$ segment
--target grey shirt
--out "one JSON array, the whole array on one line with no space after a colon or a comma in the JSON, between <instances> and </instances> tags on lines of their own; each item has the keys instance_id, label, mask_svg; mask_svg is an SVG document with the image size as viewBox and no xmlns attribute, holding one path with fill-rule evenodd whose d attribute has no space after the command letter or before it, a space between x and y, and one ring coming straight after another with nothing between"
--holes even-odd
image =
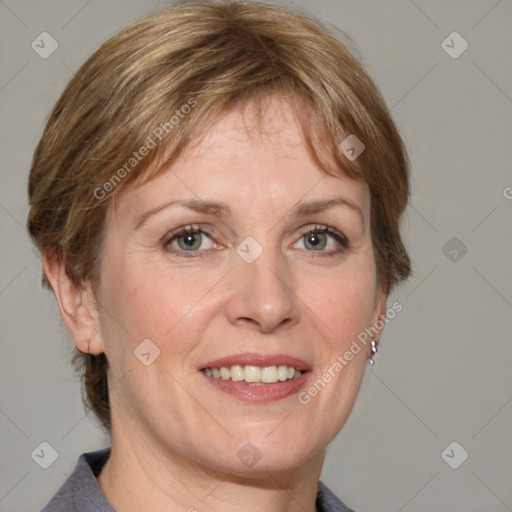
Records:
<instances>
[{"instance_id":1,"label":"grey shirt","mask_svg":"<svg viewBox=\"0 0 512 512\"><path fill-rule=\"evenodd\" d=\"M98 484L97 478L110 455L110 447L100 450L84 453L80 456L73 472L41 512L115 512ZM323 483L319 481L316 502L316 512L354 512L341 502Z\"/></svg>"}]
</instances>

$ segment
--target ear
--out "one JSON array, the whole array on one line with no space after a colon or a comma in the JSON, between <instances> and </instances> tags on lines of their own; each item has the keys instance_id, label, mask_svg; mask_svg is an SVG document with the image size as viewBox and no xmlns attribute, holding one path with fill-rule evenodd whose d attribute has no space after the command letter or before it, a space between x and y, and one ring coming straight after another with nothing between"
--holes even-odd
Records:
<instances>
[{"instance_id":1,"label":"ear","mask_svg":"<svg viewBox=\"0 0 512 512\"><path fill-rule=\"evenodd\" d=\"M104 351L103 344L99 335L98 309L93 294L88 283L84 286L80 284L75 284L66 273L65 266L55 249L44 252L42 256L43 268L46 276L51 285L59 306L61 315L66 326L74 339L76 348L82 353L99 354Z\"/></svg>"},{"instance_id":2,"label":"ear","mask_svg":"<svg viewBox=\"0 0 512 512\"><path fill-rule=\"evenodd\" d=\"M386 312L386 305L388 294L384 287L381 287L377 292L375 300L375 305L373 317L372 322L372 326L377 332L373 337L374 341L378 344L380 340L385 324Z\"/></svg>"}]
</instances>

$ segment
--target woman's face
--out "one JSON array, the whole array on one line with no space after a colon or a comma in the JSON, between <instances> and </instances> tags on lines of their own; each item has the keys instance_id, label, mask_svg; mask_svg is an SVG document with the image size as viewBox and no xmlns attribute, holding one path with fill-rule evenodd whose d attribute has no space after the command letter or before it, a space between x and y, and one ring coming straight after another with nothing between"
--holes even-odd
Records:
<instances>
[{"instance_id":1,"label":"woman's face","mask_svg":"<svg viewBox=\"0 0 512 512\"><path fill-rule=\"evenodd\" d=\"M343 425L353 405L369 354L369 343L356 352L353 341L385 311L385 295L378 290L370 230L370 199L368 186L348 178L328 176L314 164L305 147L300 130L285 106L275 100L259 132L250 109L231 111L210 130L204 140L157 178L122 195L107 215L99 291L99 336L110 364L109 375L113 421L113 441L123 439L169 461L182 459L225 472L242 473L294 468L323 458L324 449ZM287 366L303 371L298 379L288 379L294 372ZM353 359L342 358L352 347ZM307 393L317 380L317 392ZM262 378L275 383L256 382Z\"/></svg>"}]
</instances>

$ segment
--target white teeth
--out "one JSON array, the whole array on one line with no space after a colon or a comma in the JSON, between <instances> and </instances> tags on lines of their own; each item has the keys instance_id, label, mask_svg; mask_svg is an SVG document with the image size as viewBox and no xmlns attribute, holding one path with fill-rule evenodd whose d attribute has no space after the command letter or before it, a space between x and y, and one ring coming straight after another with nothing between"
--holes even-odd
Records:
<instances>
[{"instance_id":1,"label":"white teeth","mask_svg":"<svg viewBox=\"0 0 512 512\"><path fill-rule=\"evenodd\" d=\"M238 365L234 365L232 366L231 367L231 380L234 381L240 381L244 380L244 370L243 366Z\"/></svg>"},{"instance_id":2,"label":"white teeth","mask_svg":"<svg viewBox=\"0 0 512 512\"><path fill-rule=\"evenodd\" d=\"M256 366L250 366L248 365L244 367L244 381L252 383L261 382L261 368Z\"/></svg>"},{"instance_id":3,"label":"white teeth","mask_svg":"<svg viewBox=\"0 0 512 512\"><path fill-rule=\"evenodd\" d=\"M205 368L204 372L209 377L219 378L224 380L241 381L252 384L259 383L271 384L297 378L301 376L302 372L286 365L272 366L267 366L263 367L248 365L234 365L229 368L224 366L219 368Z\"/></svg>"},{"instance_id":4,"label":"white teeth","mask_svg":"<svg viewBox=\"0 0 512 512\"><path fill-rule=\"evenodd\" d=\"M277 367L275 366L271 366L267 367L263 367L261 371L261 382L268 383L276 383L278 380L278 376Z\"/></svg>"},{"instance_id":5,"label":"white teeth","mask_svg":"<svg viewBox=\"0 0 512 512\"><path fill-rule=\"evenodd\" d=\"M278 376L278 380L280 381L284 381L288 379L288 370L287 366L283 365L281 365L277 368Z\"/></svg>"}]
</instances>

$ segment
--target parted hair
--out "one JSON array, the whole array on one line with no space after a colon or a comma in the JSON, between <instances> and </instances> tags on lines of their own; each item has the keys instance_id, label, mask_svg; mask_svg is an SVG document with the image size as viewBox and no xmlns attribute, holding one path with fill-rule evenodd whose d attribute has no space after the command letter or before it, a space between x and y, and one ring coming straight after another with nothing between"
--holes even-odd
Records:
<instances>
[{"instance_id":1,"label":"parted hair","mask_svg":"<svg viewBox=\"0 0 512 512\"><path fill-rule=\"evenodd\" d=\"M315 162L327 173L347 175L368 184L371 198L370 222L378 282L388 292L411 273L411 263L400 236L399 223L409 198L409 168L405 146L379 91L361 63L333 32L307 13L260 2L211 0L182 1L137 21L115 34L93 53L71 79L51 112L33 157L28 184L30 208L27 225L31 237L42 253L56 252L71 280L78 286L88 282L96 293L100 270L99 266L106 214L117 195L160 174L205 133L221 115L237 105L255 104L262 116L270 97L286 97L301 127L307 148ZM94 412L107 432L111 430L107 360L104 354L94 355L77 352L72 360L83 383L83 398L86 408ZM340 143L351 134L364 144L364 151L354 161ZM43 286L51 286L43 272Z\"/></svg>"}]
</instances>

